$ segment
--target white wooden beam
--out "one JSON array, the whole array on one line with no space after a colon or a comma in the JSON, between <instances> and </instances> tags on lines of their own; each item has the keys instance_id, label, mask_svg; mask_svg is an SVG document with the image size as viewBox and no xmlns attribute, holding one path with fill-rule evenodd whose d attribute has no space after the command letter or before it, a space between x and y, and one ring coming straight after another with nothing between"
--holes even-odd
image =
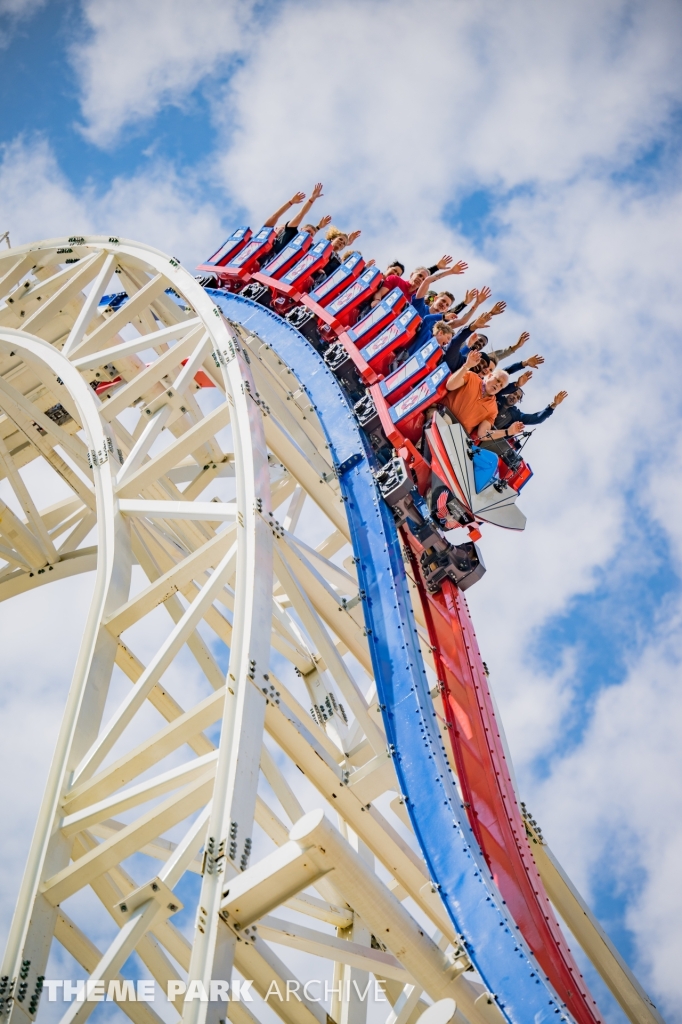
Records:
<instances>
[{"instance_id":1,"label":"white wooden beam","mask_svg":"<svg viewBox=\"0 0 682 1024\"><path fill-rule=\"evenodd\" d=\"M119 498L119 505L120 511L131 516L168 519L180 519L217 522L236 519L238 515L238 509L236 503L229 503L213 501L207 502L163 501L140 499Z\"/></svg>"},{"instance_id":2,"label":"white wooden beam","mask_svg":"<svg viewBox=\"0 0 682 1024\"><path fill-rule=\"evenodd\" d=\"M361 944L314 930L304 926L265 915L256 925L258 938L305 952L315 956L326 958L366 971L381 975L406 984L412 983L411 976L394 956Z\"/></svg>"},{"instance_id":3,"label":"white wooden beam","mask_svg":"<svg viewBox=\"0 0 682 1024\"><path fill-rule=\"evenodd\" d=\"M228 882L221 904L221 917L239 932L310 885L327 872L329 868L321 870L310 859L299 844L287 843L245 871Z\"/></svg>"},{"instance_id":4,"label":"white wooden beam","mask_svg":"<svg viewBox=\"0 0 682 1024\"><path fill-rule=\"evenodd\" d=\"M98 304L108 285L114 268L115 258L114 253L109 253L104 260L95 281L82 306L79 314L63 346L62 354L68 356L75 347L79 345L93 317L97 312Z\"/></svg>"},{"instance_id":5,"label":"white wooden beam","mask_svg":"<svg viewBox=\"0 0 682 1024\"><path fill-rule=\"evenodd\" d=\"M96 877L127 858L146 842L157 837L207 803L213 792L214 770L209 770L202 776L159 804L124 828L121 832L46 880L40 889L54 907L88 884Z\"/></svg>"},{"instance_id":6,"label":"white wooden beam","mask_svg":"<svg viewBox=\"0 0 682 1024\"><path fill-rule=\"evenodd\" d=\"M193 318L183 322L159 329L149 334L140 335L133 339L126 340L108 348L75 358L72 362L74 366L81 371L98 367L114 361L120 357L158 346L172 340L182 338L189 333L193 334L201 325L200 318ZM165 363L158 366L159 373ZM180 353L176 353L176 358L181 359ZM151 364L156 367L156 362Z\"/></svg>"},{"instance_id":7,"label":"white wooden beam","mask_svg":"<svg viewBox=\"0 0 682 1024\"><path fill-rule=\"evenodd\" d=\"M349 904L360 914L377 939L391 951L412 978L434 999L451 997L462 1002L466 999L471 1002L466 986L461 985L450 961L405 908L390 892L371 869L324 816L321 811L313 811L297 822L290 832L290 841L302 847L320 868L327 867L334 872L333 881ZM463 1004L463 1011L467 1015L467 1006Z\"/></svg>"},{"instance_id":8,"label":"white wooden beam","mask_svg":"<svg viewBox=\"0 0 682 1024\"><path fill-rule=\"evenodd\" d=\"M231 565L233 556L231 549L223 558L210 578L169 635L161 645L136 686L123 700L107 725L100 733L96 741L82 760L74 775L75 783L89 777L101 763L144 702L149 692L161 677L203 617L205 610L213 601L217 592L224 584L224 577Z\"/></svg>"},{"instance_id":9,"label":"white wooden beam","mask_svg":"<svg viewBox=\"0 0 682 1024\"><path fill-rule=\"evenodd\" d=\"M213 751L143 782L138 785L125 790L65 817L62 823L62 831L65 836L73 835L92 825L166 793L172 791L205 774L207 768L214 766L217 759L217 751Z\"/></svg>"}]
</instances>

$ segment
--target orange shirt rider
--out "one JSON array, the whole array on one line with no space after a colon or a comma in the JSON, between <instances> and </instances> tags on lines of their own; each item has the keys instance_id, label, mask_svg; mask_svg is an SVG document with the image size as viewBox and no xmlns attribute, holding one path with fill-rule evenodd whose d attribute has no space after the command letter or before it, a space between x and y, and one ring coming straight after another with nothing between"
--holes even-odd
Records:
<instances>
[{"instance_id":1,"label":"orange shirt rider","mask_svg":"<svg viewBox=\"0 0 682 1024\"><path fill-rule=\"evenodd\" d=\"M462 367L449 377L446 385L447 393L442 402L450 411L469 435L476 433L480 439L486 438L492 440L512 436L523 430L523 424L519 422L512 423L506 430L493 430L493 424L498 414L497 402L494 396L508 383L508 374L502 369L497 369L483 379L470 369L480 361L480 352L471 351Z\"/></svg>"}]
</instances>

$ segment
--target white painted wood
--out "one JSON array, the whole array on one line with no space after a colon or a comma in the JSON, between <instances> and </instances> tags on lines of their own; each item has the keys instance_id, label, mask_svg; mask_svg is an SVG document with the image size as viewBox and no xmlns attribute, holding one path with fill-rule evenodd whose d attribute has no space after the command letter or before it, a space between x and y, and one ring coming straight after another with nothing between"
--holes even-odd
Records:
<instances>
[{"instance_id":1,"label":"white painted wood","mask_svg":"<svg viewBox=\"0 0 682 1024\"><path fill-rule=\"evenodd\" d=\"M314 811L300 819L290 832L290 841L301 846L320 868L326 867L333 871L333 881L351 906L360 913L377 939L391 951L410 976L406 981L413 979L435 999L450 997L460 1001L466 1016L473 1007L473 1000L467 997L466 985L459 984L461 977L453 978L448 959L438 947L423 931L409 913L336 830L320 811Z\"/></svg>"},{"instance_id":2,"label":"white painted wood","mask_svg":"<svg viewBox=\"0 0 682 1024\"><path fill-rule=\"evenodd\" d=\"M120 498L119 503L120 511L127 515L155 518L172 519L184 519L196 521L209 521L234 520L238 514L238 507L236 503L208 502L158 501Z\"/></svg>"},{"instance_id":3,"label":"white painted wood","mask_svg":"<svg viewBox=\"0 0 682 1024\"><path fill-rule=\"evenodd\" d=\"M61 825L64 836L73 835L101 821L175 789L189 781L205 774L206 769L217 761L217 750L196 759L119 793L64 818Z\"/></svg>"},{"instance_id":4,"label":"white painted wood","mask_svg":"<svg viewBox=\"0 0 682 1024\"><path fill-rule=\"evenodd\" d=\"M75 322L64 344L62 351L64 356L69 356L74 348L79 345L88 326L96 311L100 300L104 294L114 269L115 257L114 253L108 253L105 258L98 274Z\"/></svg>"},{"instance_id":5,"label":"white painted wood","mask_svg":"<svg viewBox=\"0 0 682 1024\"><path fill-rule=\"evenodd\" d=\"M336 872L293 854L285 825L268 804L268 782L292 823L323 802L340 814L340 827L369 859L363 863L379 892L411 897L446 938L457 941L420 860L371 803L394 778L379 717L364 697L370 664L356 579L329 559L350 541L345 509L321 426L300 383L260 340L228 325L190 273L148 245L93 237L69 246L62 238L0 254L0 290L17 298L0 309L0 408L9 415L0 468L13 482L26 521L5 519L16 536L0 543L0 598L94 567L95 549L82 546L97 523L97 572L93 602L1 972L16 978L22 959L30 959L29 986L45 968L53 937L66 946L93 979L115 976L133 950L160 985L186 971L190 980L232 977L232 964L264 994L272 980L296 979L273 950L283 943L361 977L376 969L412 985L413 975L390 954L371 948L369 921L332 880ZM140 853L159 862L155 877L167 894L190 872L202 876L194 926L185 936L149 902L128 915L119 909L128 897L141 902L152 881L132 878L121 862ZM74 496L50 508L20 483L19 470L35 458L47 461ZM104 952L90 938L94 925L77 907L88 886L116 924L117 934ZM327 1024L325 1008L305 998L271 1007L286 1024ZM167 611L168 633L143 660L135 653L134 629L144 631L146 615ZM225 1017L226 1004L187 1003L174 1006L188 1024L216 1024ZM329 529L315 550L301 534L301 512L310 496ZM99 316L96 309L113 270L129 298L114 315ZM130 679L130 689L105 723L102 715L114 665ZM303 675L288 687L272 671L271 650L284 655ZM186 689L179 659L187 647L197 663L200 686ZM332 698L347 709L348 729L337 712L318 722L309 712ZM266 916L282 905L322 925L317 929ZM363 1006L343 1002L335 1024L364 1024ZM256 823L276 852L250 863ZM199 369L215 384L207 414L196 397ZM157 1016L143 1004L121 1005L137 1024L157 1024ZM461 978L457 983L475 1024L474 990ZM12 1024L33 1019L26 1002L11 1006ZM255 1024L246 1007L227 1010L235 1024ZM140 734L140 709L149 702L157 716ZM19 317L20 308L47 339L30 337ZM56 423L45 411L60 404L73 419ZM63 268L58 248L71 248L80 262ZM98 398L90 384L122 377ZM273 514L293 494L281 531ZM74 921L55 905L74 895ZM390 873L389 886L378 880L374 855ZM85 1020L88 1009L71 1005L67 1020ZM131 593L133 561L146 579ZM56 329L51 318L66 296L70 299ZM186 312L164 293L169 286L181 296ZM259 394L270 408L266 416L252 396ZM311 786L299 787L300 767ZM278 575L273 577L273 531ZM351 667L350 651L365 670Z\"/></svg>"},{"instance_id":6,"label":"white painted wood","mask_svg":"<svg viewBox=\"0 0 682 1024\"><path fill-rule=\"evenodd\" d=\"M257 934L259 938L318 956L324 957L359 969L364 972L370 971L406 984L411 980L409 974L392 955L352 941L342 939L270 916L266 916L257 924Z\"/></svg>"},{"instance_id":7,"label":"white painted wood","mask_svg":"<svg viewBox=\"0 0 682 1024\"><path fill-rule=\"evenodd\" d=\"M117 474L116 479L116 486L120 487L142 463L147 456L152 445L159 435L168 421L172 411L172 407L165 403L155 411L150 417L144 428Z\"/></svg>"},{"instance_id":8,"label":"white painted wood","mask_svg":"<svg viewBox=\"0 0 682 1024\"><path fill-rule=\"evenodd\" d=\"M163 328L127 341L122 341L118 345L82 356L73 360L73 365L80 370L85 370L95 368L127 355L159 346L175 339L182 338L190 333L194 333L201 324L200 318L193 318L186 321Z\"/></svg>"},{"instance_id":9,"label":"white painted wood","mask_svg":"<svg viewBox=\"0 0 682 1024\"><path fill-rule=\"evenodd\" d=\"M386 1019L386 1024L407 1024L414 1010L418 1005L423 990L417 985L409 984L404 987L403 992L391 1012Z\"/></svg>"},{"instance_id":10,"label":"white painted wood","mask_svg":"<svg viewBox=\"0 0 682 1024\"><path fill-rule=\"evenodd\" d=\"M221 917L232 927L239 931L261 918L272 910L322 877L329 869L320 869L310 858L305 850L295 843L287 843L255 865L229 881L225 889L221 903Z\"/></svg>"}]
</instances>

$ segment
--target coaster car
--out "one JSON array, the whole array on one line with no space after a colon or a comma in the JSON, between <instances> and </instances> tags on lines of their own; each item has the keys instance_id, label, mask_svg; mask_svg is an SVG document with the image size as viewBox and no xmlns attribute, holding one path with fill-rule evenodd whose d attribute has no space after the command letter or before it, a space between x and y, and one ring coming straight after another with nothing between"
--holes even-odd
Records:
<instances>
[{"instance_id":1,"label":"coaster car","mask_svg":"<svg viewBox=\"0 0 682 1024\"><path fill-rule=\"evenodd\" d=\"M518 493L532 475L530 468L510 446L510 466L496 453L476 445L457 422L450 425L440 413L436 413L426 433L433 460L432 468L446 483L453 493L476 518L510 530L524 530L527 518L516 504Z\"/></svg>"},{"instance_id":2,"label":"coaster car","mask_svg":"<svg viewBox=\"0 0 682 1024\"><path fill-rule=\"evenodd\" d=\"M331 246L327 240L313 245L311 237L301 231L278 255L265 262L274 241L274 230L265 228L252 236L249 228L239 228L201 270L211 269L219 285L271 308L293 326L322 354L329 370L340 380L381 467L376 481L397 522L417 547L426 588L435 592L447 577L464 591L486 572L476 544L483 521L511 530L524 530L527 518L516 505L518 494L533 474L515 445L506 440L479 443L437 411L426 427L432 410L444 400L450 372L437 341L432 337L391 373L391 365L413 338L423 320L398 288L392 290L363 316L358 316L384 279L376 265L367 267L361 253L355 252L321 282L314 276L331 258ZM458 527L469 531L469 543L455 545L444 535Z\"/></svg>"},{"instance_id":3,"label":"coaster car","mask_svg":"<svg viewBox=\"0 0 682 1024\"><path fill-rule=\"evenodd\" d=\"M374 476L382 495L392 512L398 526L409 531L416 547L425 585L430 592L435 593L440 589L444 580L449 579L463 592L480 579L486 570L481 553L476 544L471 541L458 545L451 544L444 536L429 510L427 503L414 486L412 478L402 458L396 456Z\"/></svg>"}]
</instances>

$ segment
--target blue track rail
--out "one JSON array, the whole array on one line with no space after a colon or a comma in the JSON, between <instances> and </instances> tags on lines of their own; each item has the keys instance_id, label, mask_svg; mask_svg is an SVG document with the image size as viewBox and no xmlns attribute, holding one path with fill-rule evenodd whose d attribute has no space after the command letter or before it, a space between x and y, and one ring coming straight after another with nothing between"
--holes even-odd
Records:
<instances>
[{"instance_id":1,"label":"blue track rail","mask_svg":"<svg viewBox=\"0 0 682 1024\"><path fill-rule=\"evenodd\" d=\"M388 742L393 745L395 768L416 837L433 881L454 924L466 943L469 956L510 1024L542 1024L550 1020L573 1020L545 976L506 909L470 827L441 740L417 637L399 537L390 511L381 498L373 476L371 454L342 389L319 355L293 327L265 308L228 292L206 289L227 318L242 325L270 346L293 372L310 397L328 441L346 504L360 584L365 592L364 613L370 651Z\"/></svg>"}]
</instances>

